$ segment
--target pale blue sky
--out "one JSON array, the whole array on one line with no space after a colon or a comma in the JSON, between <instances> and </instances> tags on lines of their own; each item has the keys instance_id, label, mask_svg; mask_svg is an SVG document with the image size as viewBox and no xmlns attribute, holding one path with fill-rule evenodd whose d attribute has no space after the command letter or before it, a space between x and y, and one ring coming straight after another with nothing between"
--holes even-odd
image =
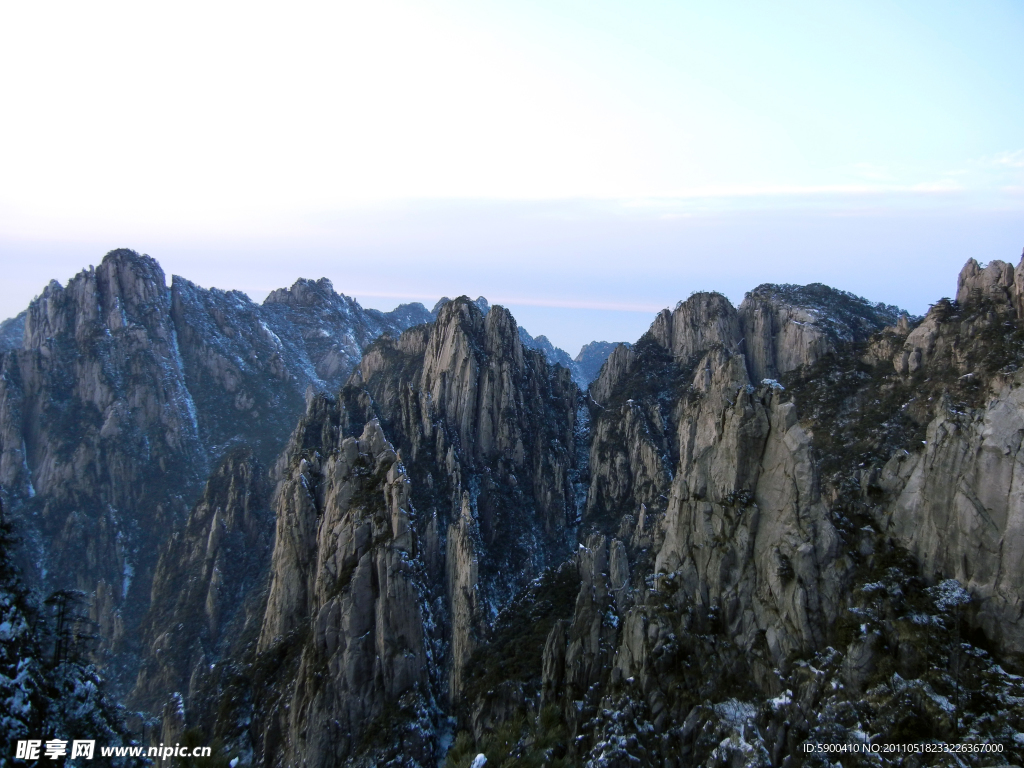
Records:
<instances>
[{"instance_id":1,"label":"pale blue sky","mask_svg":"<svg viewBox=\"0 0 1024 768\"><path fill-rule=\"evenodd\" d=\"M967 258L1018 260L1024 241L1024 4L1002 3L503 2L442 0L430 3L181 3L159 7L136 3L22 4L4 9L0 35L0 238L0 317L15 314L52 278L63 281L113 247L134 247L202 285L246 289L255 299L299 276L326 277L371 307L469 292L509 304L524 326L573 352L591 338L636 339L655 311L699 289L719 289L735 301L759 282L825 282L922 313L930 301L953 292L956 272Z\"/></svg>"}]
</instances>

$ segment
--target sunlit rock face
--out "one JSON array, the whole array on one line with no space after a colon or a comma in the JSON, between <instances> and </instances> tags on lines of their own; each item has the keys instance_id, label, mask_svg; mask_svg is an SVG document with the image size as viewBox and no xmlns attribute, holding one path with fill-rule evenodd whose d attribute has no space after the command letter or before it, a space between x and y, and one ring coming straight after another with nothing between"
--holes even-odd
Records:
<instances>
[{"instance_id":1,"label":"sunlit rock face","mask_svg":"<svg viewBox=\"0 0 1024 768\"><path fill-rule=\"evenodd\" d=\"M957 303L938 302L892 357L893 368L909 388L919 384L916 400L928 402L920 443L911 451L897 452L877 470L877 482L887 501L877 512L881 526L916 557L929 578L956 578L973 596L971 618L997 647L1018 657L1024 655L1024 599L1019 586L1024 582L1024 498L1017 468L1022 460L1021 437L1024 431L1024 404L1020 366L1021 290L1024 261L1016 268L996 260L982 268L972 258L958 276Z\"/></svg>"}]
</instances>

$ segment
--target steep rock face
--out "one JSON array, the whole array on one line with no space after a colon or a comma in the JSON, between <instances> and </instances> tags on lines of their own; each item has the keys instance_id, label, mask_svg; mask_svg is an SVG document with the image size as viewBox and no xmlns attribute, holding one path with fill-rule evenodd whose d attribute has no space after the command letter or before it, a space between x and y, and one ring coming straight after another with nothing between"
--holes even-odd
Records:
<instances>
[{"instance_id":1,"label":"steep rock face","mask_svg":"<svg viewBox=\"0 0 1024 768\"><path fill-rule=\"evenodd\" d=\"M0 483L21 501L15 508L39 548L47 588L72 586L94 595L93 616L109 644L118 649L125 629L137 623L148 602L154 562L146 553L157 551L163 533L181 519L206 461L198 436L194 404L186 387L163 273L155 261L128 251L114 251L96 269L81 273L64 288L54 281L32 304L26 316L23 348L4 353L0 366Z\"/></svg>"},{"instance_id":2,"label":"steep rock face","mask_svg":"<svg viewBox=\"0 0 1024 768\"><path fill-rule=\"evenodd\" d=\"M359 438L343 437L337 430L337 406L319 397L310 407L283 460L284 475L276 493L279 512L268 603L259 639L259 651L268 656L299 642L297 668L282 668L270 686L281 695L277 706L264 713L256 746L264 765L332 766L366 748L364 736L374 721L388 717L389 709L411 710L412 725L428 725L432 695L427 672L432 662L423 629L431 614L423 596L424 570L415 557L420 545L415 529L416 513L409 500L409 479L376 420L368 423ZM435 749L428 734L409 726L403 753L424 760ZM310 436L317 442L315 451L302 447Z\"/></svg>"},{"instance_id":3,"label":"steep rock face","mask_svg":"<svg viewBox=\"0 0 1024 768\"><path fill-rule=\"evenodd\" d=\"M808 309L786 305L780 306L762 297L748 297L741 308L746 343L745 348L752 376L757 380L777 377L802 366L812 364L833 348L827 336L815 323L817 318Z\"/></svg>"},{"instance_id":4,"label":"steep rock face","mask_svg":"<svg viewBox=\"0 0 1024 768\"><path fill-rule=\"evenodd\" d=\"M614 531L621 516L637 514L642 504L653 513L664 512L681 445L684 413L680 410L680 397L697 385L705 388L711 372L706 357L710 349L730 357L740 344L738 314L725 297L712 293L699 293L678 304L674 311L662 310L648 331L633 347L620 346L612 352L590 389L593 425L589 460L591 477L586 509L587 519L607 531ZM735 358L742 368L742 355Z\"/></svg>"},{"instance_id":5,"label":"steep rock face","mask_svg":"<svg viewBox=\"0 0 1024 768\"><path fill-rule=\"evenodd\" d=\"M931 396L919 395L923 440L913 451L898 451L874 470L878 487L887 497L877 513L883 529L910 550L930 578L956 578L974 597L971 619L1004 653L1024 656L1024 610L1019 587L1024 581L1024 501L1017 476L1024 411L1018 358L1022 334L1018 313L1017 274L1024 270L996 260L983 269L972 259L960 273L957 304L938 302L893 357L893 367L907 387L915 385Z\"/></svg>"},{"instance_id":6,"label":"steep rock face","mask_svg":"<svg viewBox=\"0 0 1024 768\"><path fill-rule=\"evenodd\" d=\"M603 412L597 420L592 432L590 464L592 469L586 509L586 520L603 519L613 523L623 515L633 513L641 503L653 508L662 506L671 484L671 471L667 461L664 431L654 431L642 405L635 401L630 401L616 409ZM655 425L665 426L655 410Z\"/></svg>"},{"instance_id":7,"label":"steep rock face","mask_svg":"<svg viewBox=\"0 0 1024 768\"><path fill-rule=\"evenodd\" d=\"M1013 302L1016 292L1015 270L1011 264L998 260L993 260L983 267L973 258L968 260L958 277L956 300L962 304L975 302L986 299L1002 304Z\"/></svg>"},{"instance_id":8,"label":"steep rock face","mask_svg":"<svg viewBox=\"0 0 1024 768\"><path fill-rule=\"evenodd\" d=\"M364 310L353 300L335 293L329 281L298 281L291 289L276 291L264 306L254 305L243 293L203 289L177 276L169 291L158 263L127 249L110 252L99 267L79 274L64 287L53 281L23 315L5 323L0 362L0 484L10 497L13 512L24 524L26 558L43 577L42 589L74 586L93 596L91 611L105 641L102 651L126 651L149 602L155 557L171 532L181 524L200 491L211 459L216 462L236 444L248 445L264 463L275 459L304 407L307 389L338 388L359 359L360 349L382 332L398 333L410 323L431 319L422 305L406 305L389 314ZM129 657L120 656L129 666L115 673L122 684L134 676Z\"/></svg>"},{"instance_id":9,"label":"steep rock face","mask_svg":"<svg viewBox=\"0 0 1024 768\"><path fill-rule=\"evenodd\" d=\"M449 696L457 697L477 638L486 631L487 617L567 547L566 528L576 518L578 453L576 427L578 391L565 368L550 367L541 353L523 347L516 323L506 309L495 306L484 317L476 304L463 297L441 306L432 329L410 329L396 341L383 339L367 351L357 377L371 397L386 428L412 462L414 487L418 489L420 508L439 520L438 533L446 537L445 589L452 612Z\"/></svg>"},{"instance_id":10,"label":"steep rock face","mask_svg":"<svg viewBox=\"0 0 1024 768\"><path fill-rule=\"evenodd\" d=\"M614 342L596 341L584 345L573 360L579 371L581 387L585 387L595 380L605 362L616 348L623 345L627 347L631 345L624 342Z\"/></svg>"},{"instance_id":11,"label":"steep rock face","mask_svg":"<svg viewBox=\"0 0 1024 768\"><path fill-rule=\"evenodd\" d=\"M704 498L709 480L732 493L753 494L752 486L727 481L722 473L755 479L759 452L736 452L736 434L718 424L735 404L741 388L811 364L864 338L900 317L897 308L874 305L858 297L816 284L802 287L765 285L749 293L737 312L721 294L699 293L658 315L647 334L632 348L620 346L611 353L590 389L593 425L590 455L590 488L586 508L587 518L607 531L615 531L614 522L625 514L636 515L642 503L652 515L666 511L671 479L690 474L696 499ZM695 450L722 453L724 459L710 464L721 477L713 478L692 467ZM688 408L684 403L711 396L699 409Z\"/></svg>"},{"instance_id":12,"label":"steep rock face","mask_svg":"<svg viewBox=\"0 0 1024 768\"><path fill-rule=\"evenodd\" d=\"M1021 436L1024 430L1024 376L1018 374L991 384L989 404L971 413L941 412L928 424L925 450L907 456L898 454L883 468L879 485L895 497L884 513L884 530L906 545L920 562L923 571L933 577L955 578L966 587L978 603L974 620L997 647L1008 653L1024 655L1024 598L1019 587L1024 581L1024 490L1021 486Z\"/></svg>"},{"instance_id":13,"label":"steep rock face","mask_svg":"<svg viewBox=\"0 0 1024 768\"><path fill-rule=\"evenodd\" d=\"M234 441L255 447L263 461L274 460L304 407L306 391L337 391L358 363L365 346L384 333L398 334L408 326L431 321L430 314L420 304L402 305L391 313L363 309L354 299L335 292L330 280L298 280L291 288L272 291L262 305L255 305L243 292L201 288L177 276L172 283L172 308L188 385L196 403L201 436L207 446L224 447Z\"/></svg>"},{"instance_id":14,"label":"steep rock face","mask_svg":"<svg viewBox=\"0 0 1024 768\"><path fill-rule=\"evenodd\" d=\"M960 272L956 292L958 304L966 308L974 308L964 322L957 322L956 333L944 325L948 317L956 314L957 308L944 299L933 306L922 322L907 335L900 351L892 360L895 370L902 375L916 374L934 358L942 368L953 364L964 375L973 374L966 360L978 351L975 338L991 334L990 329L997 320L1020 322L1024 317L1024 272L1020 263L1016 270L1005 262L994 260L983 268L971 258Z\"/></svg>"},{"instance_id":15,"label":"steep rock face","mask_svg":"<svg viewBox=\"0 0 1024 768\"><path fill-rule=\"evenodd\" d=\"M292 428L304 405L304 389L316 381L304 349L290 338L287 345L268 324L260 306L253 304L245 294L235 291L206 290L176 276L172 280L171 299L172 315L184 364L185 382L195 401L200 435L203 443L216 452L224 450L234 441L254 446L264 461L272 460Z\"/></svg>"},{"instance_id":16,"label":"steep rock face","mask_svg":"<svg viewBox=\"0 0 1024 768\"><path fill-rule=\"evenodd\" d=\"M144 657L131 698L132 704L148 711L160 711L171 692L179 696L182 710L193 711L199 707L196 697L204 693L204 682L212 665L225 659L236 634L241 632L253 609L247 602L262 589L269 560L273 518L270 508L270 482L250 449L238 448L229 453L207 481L202 495L182 529L171 534L164 546L155 570L150 607L142 623L141 634Z\"/></svg>"},{"instance_id":17,"label":"steep rock face","mask_svg":"<svg viewBox=\"0 0 1024 768\"><path fill-rule=\"evenodd\" d=\"M717 293L701 292L678 304L673 312L664 309L656 318L649 332L655 341L677 360L687 361L696 354L701 353L715 346L731 349L740 341L739 319L735 309L725 297Z\"/></svg>"},{"instance_id":18,"label":"steep rock face","mask_svg":"<svg viewBox=\"0 0 1024 768\"><path fill-rule=\"evenodd\" d=\"M722 294L701 292L678 304L673 311L661 310L645 338L657 345L679 364L687 365L716 345L732 352L743 352L750 381L758 382L813 364L823 357L856 342L861 342L885 327L897 323L901 313L897 307L871 303L860 297L819 284L803 286L765 284L747 293L742 304L736 310ZM636 372L636 357L620 347L611 354L590 388L591 396L602 405Z\"/></svg>"},{"instance_id":19,"label":"steep rock face","mask_svg":"<svg viewBox=\"0 0 1024 768\"><path fill-rule=\"evenodd\" d=\"M13 349L21 349L23 340L25 321L27 315L27 311L23 311L16 316L0 322L0 353L6 352Z\"/></svg>"},{"instance_id":20,"label":"steep rock face","mask_svg":"<svg viewBox=\"0 0 1024 768\"><path fill-rule=\"evenodd\" d=\"M749 374L752 381L759 382L765 378L775 378L804 366L812 365L827 354L832 353L851 343L864 341L873 334L898 321L901 312L896 307L870 303L860 297L819 284L803 286L765 284L747 293L738 310Z\"/></svg>"},{"instance_id":21,"label":"steep rock face","mask_svg":"<svg viewBox=\"0 0 1024 768\"><path fill-rule=\"evenodd\" d=\"M261 308L268 324L284 339L289 337L296 344L302 346L315 374L329 392L336 390L358 363L366 346L385 332L396 336L408 327L430 322L433 316L419 303L405 304L388 313L362 308L353 298L336 293L329 279L323 278L316 281L300 279L289 289L278 289L269 294Z\"/></svg>"},{"instance_id":22,"label":"steep rock face","mask_svg":"<svg viewBox=\"0 0 1024 768\"><path fill-rule=\"evenodd\" d=\"M566 713L571 732L575 734L582 730L584 718L594 712L599 702L606 669L612 658L617 639L616 622L608 620L614 601L614 591L624 585L614 583L614 573L609 575L609 543L606 537L596 534L590 536L575 556L580 577L580 586L571 623L566 633L564 650L553 651L552 656L559 659L558 665L564 667L564 679L561 684L566 702L583 701L583 707L568 707ZM557 640L557 627L549 638L553 642Z\"/></svg>"},{"instance_id":23,"label":"steep rock face","mask_svg":"<svg viewBox=\"0 0 1024 768\"><path fill-rule=\"evenodd\" d=\"M514 320L505 308L495 307L484 318L473 303L460 299L443 306L430 333L412 328L396 342L384 340L368 351L360 370L360 378L396 439L415 458L428 451L441 474L450 478L453 488L465 484L479 513L482 534L489 543L504 524L500 507L507 507L508 497L525 494L540 515L545 529L552 537L563 529L576 504L568 475L575 464L576 389L567 370L549 367L541 354L523 349ZM447 502L452 510L461 509L461 488ZM479 488L469 489L472 476L479 476Z\"/></svg>"},{"instance_id":24,"label":"steep rock face","mask_svg":"<svg viewBox=\"0 0 1024 768\"><path fill-rule=\"evenodd\" d=\"M490 310L491 305L486 298L482 296L478 296L474 303L480 311L483 316L486 316ZM438 300L430 312L432 318L436 319L441 308L453 300L446 296Z\"/></svg>"},{"instance_id":25,"label":"steep rock face","mask_svg":"<svg viewBox=\"0 0 1024 768\"><path fill-rule=\"evenodd\" d=\"M482 633L483 616L480 603L479 574L479 562L475 544L479 537L478 525L472 514L469 493L464 491L459 518L450 524L448 529L446 555L446 589L451 619L451 665L448 682L449 691L455 696L463 690L465 668L476 646L477 639Z\"/></svg>"},{"instance_id":26,"label":"steep rock face","mask_svg":"<svg viewBox=\"0 0 1024 768\"><path fill-rule=\"evenodd\" d=\"M800 428L794 403L780 403L769 386L753 392L741 378L736 388L735 371L743 367L733 366L733 374L721 377L722 389L709 388L709 393L688 408L679 468L665 519L665 538L656 559L656 571L676 574L682 591L699 607L715 609L733 641L749 650L764 638L774 667L792 654L823 647L828 627L836 617L844 567L837 561L839 541L828 511L820 497L810 437Z\"/></svg>"},{"instance_id":27,"label":"steep rock face","mask_svg":"<svg viewBox=\"0 0 1024 768\"><path fill-rule=\"evenodd\" d=\"M635 367L637 355L633 348L628 345L618 345L604 362L597 377L593 381L589 388L589 393L592 400L599 404L608 402L622 381L626 379Z\"/></svg>"},{"instance_id":28,"label":"steep rock face","mask_svg":"<svg viewBox=\"0 0 1024 768\"><path fill-rule=\"evenodd\" d=\"M541 351L550 365L559 365L568 370L576 383L581 387L586 387L596 375L601 363L591 364L591 369L586 373L578 366L576 361L564 350L553 345L551 341L544 335L533 337L524 328L519 327L518 332L522 345L526 348ZM485 297L480 296L473 302L485 317L489 313L491 306ZM432 318L436 318L442 307L453 300L443 296L435 305L431 313ZM601 358L601 362L611 352L610 348ZM601 354L595 348L595 355ZM607 344L604 342L599 342L595 344Z\"/></svg>"}]
</instances>

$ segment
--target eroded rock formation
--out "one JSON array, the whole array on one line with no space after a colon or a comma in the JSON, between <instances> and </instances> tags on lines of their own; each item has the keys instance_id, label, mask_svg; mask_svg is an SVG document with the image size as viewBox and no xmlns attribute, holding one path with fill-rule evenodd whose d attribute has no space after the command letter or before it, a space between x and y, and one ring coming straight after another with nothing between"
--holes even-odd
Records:
<instances>
[{"instance_id":1,"label":"eroded rock formation","mask_svg":"<svg viewBox=\"0 0 1024 768\"><path fill-rule=\"evenodd\" d=\"M923 320L824 286L759 286L736 309L719 294L701 293L660 314L637 344L602 348L608 358L585 394L545 342L521 332L508 310L464 297L438 302L428 322L369 341L370 319L343 340L321 334L357 310L324 282L301 281L259 307L236 295L133 277L137 256L121 256L94 282L149 299L101 298L95 336L140 352L117 383L141 365L161 367L163 387L124 391L120 425L154 422L150 434L189 435L197 451L176 458L168 438L148 460L185 462L196 479L208 460L217 466L178 531L161 545L133 701L163 717L165 740L197 728L244 765L471 765L482 754L495 763L613 766L812 765L801 744L852 741L869 734L1016 743L1024 683L1011 673L1024 658L1024 499L1017 472L1024 425L1024 318L1021 313L1024 266L967 263L954 300L941 300ZM42 374L70 326L55 288L42 303L26 315L24 349L8 344L0 409L5 493L41 499L34 455L23 414L61 390ZM247 420L283 434L289 407L302 412L272 470L260 469L275 439L248 445ZM146 410L154 392L192 394L195 418L179 427L171 406ZM118 582L97 591L97 615L116 614ZM362 358L343 385L341 373L360 349Z\"/></svg>"},{"instance_id":2,"label":"eroded rock formation","mask_svg":"<svg viewBox=\"0 0 1024 768\"><path fill-rule=\"evenodd\" d=\"M94 596L92 612L110 651L118 652L147 605L156 553L164 533L181 521L204 472L206 457L199 435L193 398L187 389L163 272L154 260L126 251L111 252L99 267L79 274L65 288L53 281L27 310L21 349L9 351L0 360L0 483L13 497L11 507L39 552L46 552L41 577L51 587L74 587Z\"/></svg>"},{"instance_id":3,"label":"eroded rock formation","mask_svg":"<svg viewBox=\"0 0 1024 768\"><path fill-rule=\"evenodd\" d=\"M96 658L112 665L108 671L126 687L134 676L135 632L149 606L155 564L171 532L183 526L208 474L233 447L244 446L262 462L273 463L305 406L306 392L338 388L360 358L361 348L384 332L398 333L410 324L431 319L422 305L406 305L389 314L364 310L357 303L334 292L329 282L300 280L290 289L280 289L261 307L240 292L203 289L177 276L168 289L163 271L154 259L124 249L110 252L98 267L79 273L65 287L53 280L22 315L4 324L0 344L0 483L28 547L22 552L29 576L44 590L73 587L90 594L92 616L104 641Z\"/></svg>"}]
</instances>

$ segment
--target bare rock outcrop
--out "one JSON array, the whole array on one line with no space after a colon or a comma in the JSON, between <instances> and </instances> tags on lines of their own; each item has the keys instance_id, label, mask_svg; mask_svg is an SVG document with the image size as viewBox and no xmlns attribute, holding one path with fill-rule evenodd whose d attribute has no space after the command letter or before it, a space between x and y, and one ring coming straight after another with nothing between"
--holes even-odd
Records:
<instances>
[{"instance_id":1,"label":"bare rock outcrop","mask_svg":"<svg viewBox=\"0 0 1024 768\"><path fill-rule=\"evenodd\" d=\"M158 560L153 583L151 605L141 625L143 659L131 697L132 704L147 711L160 711L170 690L177 694L173 710L203 711L209 704L196 699L205 696L209 668L231 656L234 641L255 618L270 554L273 517L270 508L271 483L250 449L238 448L229 453L207 481L202 497L189 515L184 527L168 538Z\"/></svg>"},{"instance_id":2,"label":"bare rock outcrop","mask_svg":"<svg viewBox=\"0 0 1024 768\"><path fill-rule=\"evenodd\" d=\"M564 669L565 709L572 732L579 731L586 719L594 714L601 698L601 685L614 653L617 636L616 622L609 613L614 605L613 588L609 574L609 540L604 536L595 533L578 549L576 562L581 581L572 621L567 632L567 643L562 664Z\"/></svg>"},{"instance_id":3,"label":"bare rock outcrop","mask_svg":"<svg viewBox=\"0 0 1024 768\"><path fill-rule=\"evenodd\" d=\"M448 684L449 697L457 701L464 684L464 673L481 634L482 614L480 602L479 577L479 563L476 551L479 534L477 523L472 514L469 492L464 492L459 517L449 525L447 539L446 564L446 588L451 621L451 655Z\"/></svg>"},{"instance_id":4,"label":"bare rock outcrop","mask_svg":"<svg viewBox=\"0 0 1024 768\"><path fill-rule=\"evenodd\" d=\"M1016 293L1014 268L1011 264L998 260L993 260L983 267L973 258L968 260L959 275L956 296L956 300L963 304L984 299L995 301L999 303L1013 303Z\"/></svg>"},{"instance_id":5,"label":"bare rock outcrop","mask_svg":"<svg viewBox=\"0 0 1024 768\"><path fill-rule=\"evenodd\" d=\"M577 517L577 389L567 369L549 365L542 353L523 346L515 321L506 309L495 305L484 315L477 304L463 297L439 306L433 327L408 329L398 340L384 338L369 348L351 385L366 388L387 431L415 465L412 478L426 516L437 521L445 538L443 594L450 610L448 676L448 696L457 697L463 684L462 670L470 660L478 637L484 635L493 607L505 603L546 565L563 557L570 546L565 537L568 524Z\"/></svg>"},{"instance_id":6,"label":"bare rock outcrop","mask_svg":"<svg viewBox=\"0 0 1024 768\"><path fill-rule=\"evenodd\" d=\"M972 620L1003 652L1024 656L1024 607L1018 586L1024 581L1024 498L1017 476L1024 423L1023 379L1007 345L1007 327L1017 326L1015 276L1013 266L993 261L983 270L971 259L960 274L957 306L944 301L934 306L920 326L911 333L893 363L898 374L954 390L930 397L923 442L912 451L897 451L880 470L879 485L888 498L878 515L884 530L912 552L930 578L955 578L973 594Z\"/></svg>"},{"instance_id":7,"label":"bare rock outcrop","mask_svg":"<svg viewBox=\"0 0 1024 768\"><path fill-rule=\"evenodd\" d=\"M14 496L13 510L44 554L44 588L72 587L94 596L92 612L103 633L105 651L123 649L148 604L155 560L147 554L158 550L164 534L183 519L205 468L205 453L199 439L194 403L186 386L163 272L153 259L124 249L110 252L99 267L80 273L64 287L54 281L30 304L25 320L22 348L9 351L0 358L0 484Z\"/></svg>"},{"instance_id":8,"label":"bare rock outcrop","mask_svg":"<svg viewBox=\"0 0 1024 768\"><path fill-rule=\"evenodd\" d=\"M134 678L135 631L149 606L156 557L173 531L180 531L209 471L236 445L248 446L265 464L275 460L304 408L306 392L339 387L358 360L362 348L383 332L397 334L411 323L431 320L422 305L401 307L392 314L362 309L355 301L334 292L329 282L300 281L260 307L239 291L206 290L176 276L168 289L163 271L154 259L122 248L109 253L98 267L79 273L65 287L53 280L23 315L4 323L0 343L0 484L24 530L30 574L44 590L73 587L91 595L91 613L104 639L96 661L114 663L120 685Z\"/></svg>"},{"instance_id":9,"label":"bare rock outcrop","mask_svg":"<svg viewBox=\"0 0 1024 768\"><path fill-rule=\"evenodd\" d=\"M640 402L629 401L617 409L603 412L594 425L591 435L590 478L585 519L614 521L619 516L633 512L640 503L654 508L663 507L671 484L672 471L668 465L664 423L656 409L654 419L650 419Z\"/></svg>"},{"instance_id":10,"label":"bare rock outcrop","mask_svg":"<svg viewBox=\"0 0 1024 768\"><path fill-rule=\"evenodd\" d=\"M276 493L279 513L268 603L259 640L260 653L270 656L296 642L301 646L295 671L283 668L273 687L282 693L278 704L263 715L267 732L280 734L280 743L269 737L256 744L265 765L332 766L352 756L365 744L363 738L371 724L405 735L405 753L427 758L435 747L420 727L429 724L432 696L428 683L429 652L423 631L430 614L423 595L424 570L414 557L419 545L415 529L416 512L409 499L409 479L376 420L368 423L359 438L338 436L310 451L303 448L304 429L322 437L324 412L337 407L319 397L295 435L286 456L284 474Z\"/></svg>"},{"instance_id":11,"label":"bare rock outcrop","mask_svg":"<svg viewBox=\"0 0 1024 768\"><path fill-rule=\"evenodd\" d=\"M328 279L296 281L291 288L274 290L260 306L242 292L203 288L175 275L171 290L172 312L181 350L188 389L193 394L202 441L215 449L240 441L255 448L263 461L271 462L277 457L304 408L306 391L337 392L359 362L364 348L385 332L396 335L412 324L430 322L430 315L422 305L403 305L389 314L362 308L353 298L337 293Z\"/></svg>"},{"instance_id":12,"label":"bare rock outcrop","mask_svg":"<svg viewBox=\"0 0 1024 768\"><path fill-rule=\"evenodd\" d=\"M579 379L581 387L585 387L595 380L608 357L620 346L631 346L627 343L617 342L595 341L582 346L579 353L573 360L579 372Z\"/></svg>"},{"instance_id":13,"label":"bare rock outcrop","mask_svg":"<svg viewBox=\"0 0 1024 768\"><path fill-rule=\"evenodd\" d=\"M763 636L775 665L791 654L822 647L828 626L837 613L843 571L838 559L838 537L819 493L811 440L798 423L794 403L781 403L770 386L755 389L727 374L719 377L718 395L696 400L685 423L688 429L664 524L666 533L656 560L656 571L677 575L681 589L698 607L715 608L733 641L750 650ZM718 371L728 370L730 360L718 360Z\"/></svg>"},{"instance_id":14,"label":"bare rock outcrop","mask_svg":"<svg viewBox=\"0 0 1024 768\"><path fill-rule=\"evenodd\" d=\"M629 375L635 366L636 353L629 345L619 345L612 352L602 366L598 375L594 380L589 388L590 397L596 402L600 404L608 402L616 390L620 388L621 384Z\"/></svg>"},{"instance_id":15,"label":"bare rock outcrop","mask_svg":"<svg viewBox=\"0 0 1024 768\"><path fill-rule=\"evenodd\" d=\"M740 324L736 310L725 297L717 293L699 292L677 305L673 312L664 309L656 318L649 331L655 341L672 355L675 359L684 361L715 346L731 349L740 340Z\"/></svg>"},{"instance_id":16,"label":"bare rock outcrop","mask_svg":"<svg viewBox=\"0 0 1024 768\"><path fill-rule=\"evenodd\" d=\"M765 284L747 293L738 310L740 329L744 342L743 350L751 380L758 383L767 377L773 379L802 367L812 365L829 353L839 352L845 345L866 340L873 334L897 322L901 313L897 307L871 303L860 297L819 284L803 286Z\"/></svg>"},{"instance_id":17,"label":"bare rock outcrop","mask_svg":"<svg viewBox=\"0 0 1024 768\"><path fill-rule=\"evenodd\" d=\"M1021 268L996 260L983 268L972 258L959 273L957 301L939 300L916 327L901 323L874 338L861 361L868 371L855 373L863 382L850 390L839 413L830 407L814 418L813 430L834 467L843 459L856 468L851 477L881 532L914 557L925 577L933 582L955 578L971 597L965 617L1000 652L1019 659L1024 653L1024 609L1018 587L1024 580L1024 504L1016 478L1024 416L1024 401L1021 397L1019 295L1016 288ZM852 445L859 454L848 455L842 445ZM835 440L824 433L838 431ZM834 376L826 369L819 376Z\"/></svg>"},{"instance_id":18,"label":"bare rock outcrop","mask_svg":"<svg viewBox=\"0 0 1024 768\"><path fill-rule=\"evenodd\" d=\"M0 353L22 348L25 322L27 311L23 311L16 316L0 322Z\"/></svg>"},{"instance_id":19,"label":"bare rock outcrop","mask_svg":"<svg viewBox=\"0 0 1024 768\"><path fill-rule=\"evenodd\" d=\"M819 284L803 286L765 284L747 293L738 310L721 294L701 292L678 304L673 311L663 310L656 318L649 332L650 338L676 360L685 364L713 347L744 353L750 379L759 382L813 364L824 356L852 342L863 341L883 328L898 321L900 310L896 307L871 303L857 296ZM633 371L634 359L624 350L615 350L591 387L591 395L602 405Z\"/></svg>"}]
</instances>

